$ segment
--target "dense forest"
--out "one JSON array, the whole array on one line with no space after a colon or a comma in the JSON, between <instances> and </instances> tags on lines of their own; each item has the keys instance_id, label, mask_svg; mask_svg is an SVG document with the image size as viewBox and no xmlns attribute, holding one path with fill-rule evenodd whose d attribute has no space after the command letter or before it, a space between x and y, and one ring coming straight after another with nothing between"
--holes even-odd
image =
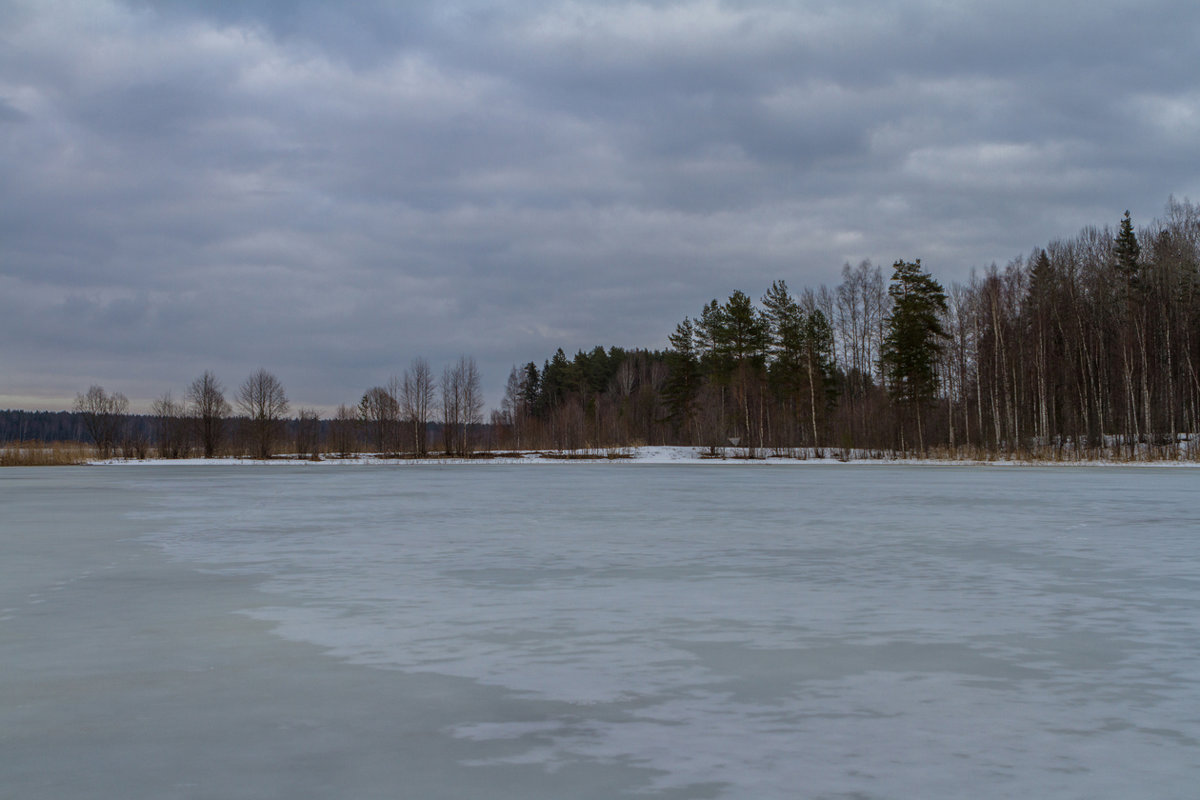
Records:
<instances>
[{"instance_id":1,"label":"dense forest","mask_svg":"<svg viewBox=\"0 0 1200 800\"><path fill-rule=\"evenodd\" d=\"M794 296L782 279L770 285L757 303L738 290L723 302L713 301L677 325L664 352L596 348L569 358L560 349L539 368L534 362L513 370L498 421L516 446L574 448L636 443L738 446L746 453L879 452L938 456L1058 458L1106 457L1197 458L1193 445L1200 404L1200 207L1171 199L1162 218L1137 231L1127 212L1116 228L1089 228L946 288L916 262L896 261L889 277L869 262L844 266L838 286L809 288Z\"/></svg>"},{"instance_id":2,"label":"dense forest","mask_svg":"<svg viewBox=\"0 0 1200 800\"><path fill-rule=\"evenodd\" d=\"M511 369L501 407L484 420L479 371L466 356L435 377L429 363L418 357L403 373L325 420L309 408L292 414L281 384L265 369L252 374L231 396L209 371L193 381L180 400L163 394L149 415L129 416L125 398L96 386L77 398L74 413L0 412L0 441L88 438L102 454L184 456L372 453L425 456L438 452L458 456L498 449L597 452L645 444L692 444L713 454L766 455L1173 459L1200 457L1195 436L1200 410L1200 207L1171 199L1161 219L1137 230L1127 212L1116 228L1089 228L946 288L918 261L895 261L889 274L867 261L843 265L840 284L793 291L780 279L757 300L739 290L677 323L665 351L598 347L568 357L561 348L550 358Z\"/></svg>"}]
</instances>

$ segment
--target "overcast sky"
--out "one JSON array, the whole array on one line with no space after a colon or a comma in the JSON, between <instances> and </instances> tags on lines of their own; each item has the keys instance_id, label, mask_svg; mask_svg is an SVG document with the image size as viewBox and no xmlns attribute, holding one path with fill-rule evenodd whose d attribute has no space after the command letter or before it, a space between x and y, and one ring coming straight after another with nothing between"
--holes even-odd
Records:
<instances>
[{"instance_id":1,"label":"overcast sky","mask_svg":"<svg viewBox=\"0 0 1200 800\"><path fill-rule=\"evenodd\" d=\"M837 283L842 263L920 258L946 285L1090 224L1116 224L1126 208L1139 224L1160 213L1169 195L1200 199L1200 5L1192 0L1003 0L572 2L553 0L359 2L0 0L0 407L64 408L93 382L130 396L135 410L211 368L230 390L261 365L279 376L295 406L349 404L421 355L440 368L463 352L477 358L493 405L511 365L597 345L662 347L677 321L738 288L758 298L776 277L794 288Z\"/></svg>"}]
</instances>

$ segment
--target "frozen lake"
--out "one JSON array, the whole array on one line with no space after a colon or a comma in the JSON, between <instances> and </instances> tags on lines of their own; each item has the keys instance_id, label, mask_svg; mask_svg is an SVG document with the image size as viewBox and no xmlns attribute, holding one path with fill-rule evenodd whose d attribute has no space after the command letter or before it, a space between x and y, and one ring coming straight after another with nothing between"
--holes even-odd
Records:
<instances>
[{"instance_id":1,"label":"frozen lake","mask_svg":"<svg viewBox=\"0 0 1200 800\"><path fill-rule=\"evenodd\" d=\"M470 466L108 467L0 471L0 794L17 798L748 798L1193 798L1200 781L1200 472L1188 469L572 464Z\"/></svg>"}]
</instances>

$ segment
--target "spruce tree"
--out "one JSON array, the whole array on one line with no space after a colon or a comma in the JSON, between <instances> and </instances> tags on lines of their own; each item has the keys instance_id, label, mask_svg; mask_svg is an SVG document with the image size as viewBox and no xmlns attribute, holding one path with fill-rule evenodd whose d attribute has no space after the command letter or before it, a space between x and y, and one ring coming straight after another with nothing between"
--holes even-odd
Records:
<instances>
[{"instance_id":1,"label":"spruce tree","mask_svg":"<svg viewBox=\"0 0 1200 800\"><path fill-rule=\"evenodd\" d=\"M1123 278L1128 289L1132 290L1138 288L1140 246L1133 228L1130 213L1127 209L1121 222L1114 246L1113 253L1116 268Z\"/></svg>"},{"instance_id":2,"label":"spruce tree","mask_svg":"<svg viewBox=\"0 0 1200 800\"><path fill-rule=\"evenodd\" d=\"M915 412L920 444L924 446L920 412L921 406L933 400L936 389L936 363L942 348L942 340L949 338L943 327L941 317L947 310L946 295L941 285L929 273L923 272L919 259L914 262L896 261L889 291L893 304L891 314L887 317L881 362L891 396L905 410Z\"/></svg>"},{"instance_id":3,"label":"spruce tree","mask_svg":"<svg viewBox=\"0 0 1200 800\"><path fill-rule=\"evenodd\" d=\"M576 384L573 366L572 362L567 359L564 352L560 346L556 351L551 360L544 363L541 381L541 399L544 411L549 412L559 407L569 392L573 390Z\"/></svg>"},{"instance_id":4,"label":"spruce tree","mask_svg":"<svg viewBox=\"0 0 1200 800\"><path fill-rule=\"evenodd\" d=\"M691 319L686 318L677 325L675 332L668 337L672 348L667 352L668 376L663 389L663 393L667 408L667 417L677 432L689 426L693 419L695 411L695 403L700 387L701 380L699 355L696 343L696 328Z\"/></svg>"},{"instance_id":5,"label":"spruce tree","mask_svg":"<svg viewBox=\"0 0 1200 800\"><path fill-rule=\"evenodd\" d=\"M806 368L815 384L822 389L824 406L826 410L833 408L839 394L836 378L836 366L833 355L834 349L834 336L831 324L820 309L815 309L805 318L803 342L807 365Z\"/></svg>"},{"instance_id":6,"label":"spruce tree","mask_svg":"<svg viewBox=\"0 0 1200 800\"><path fill-rule=\"evenodd\" d=\"M524 366L520 386L520 399L525 414L533 416L541 404L541 376L535 362L530 361Z\"/></svg>"}]
</instances>

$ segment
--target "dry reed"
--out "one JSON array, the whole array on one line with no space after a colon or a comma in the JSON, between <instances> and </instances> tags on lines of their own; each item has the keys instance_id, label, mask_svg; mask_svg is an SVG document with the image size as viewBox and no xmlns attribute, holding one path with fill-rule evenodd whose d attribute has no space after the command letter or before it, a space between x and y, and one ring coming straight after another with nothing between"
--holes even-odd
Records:
<instances>
[{"instance_id":1,"label":"dry reed","mask_svg":"<svg viewBox=\"0 0 1200 800\"><path fill-rule=\"evenodd\" d=\"M92 446L78 442L50 442L28 441L26 442L11 442L0 445L0 467L13 466L19 467L40 466L64 466L81 465L96 457Z\"/></svg>"}]
</instances>

